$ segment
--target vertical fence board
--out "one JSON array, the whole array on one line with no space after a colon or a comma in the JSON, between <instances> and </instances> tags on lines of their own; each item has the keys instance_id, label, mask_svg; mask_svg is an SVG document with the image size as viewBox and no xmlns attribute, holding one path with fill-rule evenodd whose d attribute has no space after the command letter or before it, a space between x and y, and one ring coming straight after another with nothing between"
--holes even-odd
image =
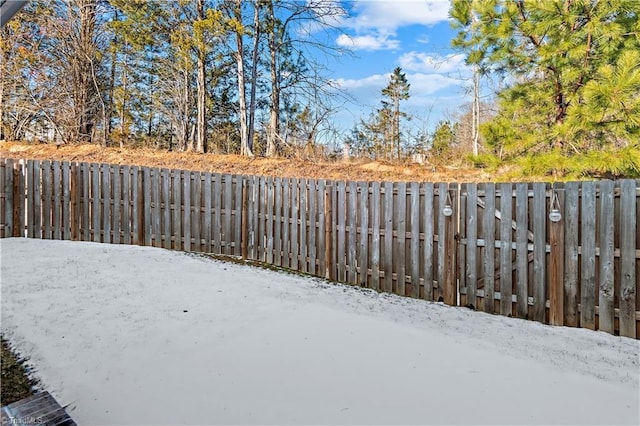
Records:
<instances>
[{"instance_id":1,"label":"vertical fence board","mask_svg":"<svg viewBox=\"0 0 640 426\"><path fill-rule=\"evenodd\" d=\"M122 194L121 179L121 166L115 165L113 171L112 191L113 203L113 215L112 219L113 241L114 244L120 244L122 227L121 220L121 198Z\"/></svg>"},{"instance_id":2,"label":"vertical fence board","mask_svg":"<svg viewBox=\"0 0 640 426\"><path fill-rule=\"evenodd\" d=\"M12 202L8 200L12 197L12 192L8 196L9 189L13 190L13 185L9 186L7 182L6 175L6 166L7 160L3 158L0 158L0 238L8 238L7 231L8 227L7 225L6 204Z\"/></svg>"},{"instance_id":3,"label":"vertical fence board","mask_svg":"<svg viewBox=\"0 0 640 426\"><path fill-rule=\"evenodd\" d=\"M282 266L287 267L291 266L291 259L290 255L291 251L290 231L291 205L291 179L283 179L283 208L282 213L283 217L282 230L282 239L283 243L282 247L283 253L283 257Z\"/></svg>"},{"instance_id":4,"label":"vertical fence board","mask_svg":"<svg viewBox=\"0 0 640 426\"><path fill-rule=\"evenodd\" d=\"M282 180L280 177L276 177L274 182L275 188L274 202L275 206L274 217L274 226L273 230L274 238L274 264L278 266L282 265L283 250L282 249L282 227L283 223L282 204Z\"/></svg>"},{"instance_id":5,"label":"vertical fence board","mask_svg":"<svg viewBox=\"0 0 640 426\"><path fill-rule=\"evenodd\" d=\"M42 163L42 184L43 202L42 207L43 213L42 217L43 239L50 239L54 237L52 229L52 213L56 206L52 206L52 197L56 190L52 186L52 166L50 161L44 160ZM59 236L54 238L57 239L59 239Z\"/></svg>"},{"instance_id":6,"label":"vertical fence board","mask_svg":"<svg viewBox=\"0 0 640 426\"><path fill-rule=\"evenodd\" d=\"M309 260L308 273L316 275L318 261L317 256L317 245L318 217L317 204L318 195L317 180L308 180L309 187L307 201L308 199L309 213L309 217L307 222L309 227L307 234L307 238L308 242L307 247L307 251Z\"/></svg>"},{"instance_id":7,"label":"vertical fence board","mask_svg":"<svg viewBox=\"0 0 640 426\"><path fill-rule=\"evenodd\" d=\"M337 249L336 254L338 266L337 275L337 281L347 282L346 267L346 205L347 201L346 194L346 186L344 181L338 182L337 201L337 223L338 227L337 236Z\"/></svg>"},{"instance_id":8,"label":"vertical fence board","mask_svg":"<svg viewBox=\"0 0 640 426\"><path fill-rule=\"evenodd\" d=\"M110 165L103 164L101 167L102 169L102 195L101 199L102 211L102 242L111 243L111 219L112 221L111 212L111 169Z\"/></svg>"},{"instance_id":9,"label":"vertical fence board","mask_svg":"<svg viewBox=\"0 0 640 426\"><path fill-rule=\"evenodd\" d=\"M132 199L131 194L131 168L126 164L122 169L122 199L123 203L122 218L123 244L131 244L131 203Z\"/></svg>"},{"instance_id":10,"label":"vertical fence board","mask_svg":"<svg viewBox=\"0 0 640 426\"><path fill-rule=\"evenodd\" d=\"M162 247L166 249L171 249L171 238L172 234L171 229L171 212L172 214L171 205L171 170L167 169L161 169L161 186L162 208Z\"/></svg>"},{"instance_id":11,"label":"vertical fence board","mask_svg":"<svg viewBox=\"0 0 640 426\"><path fill-rule=\"evenodd\" d=\"M410 249L410 259L409 259L411 279L411 296L414 298L420 298L420 257L419 253L420 243L420 198L419 183L413 182L410 187L411 198L410 207L410 228L411 232Z\"/></svg>"},{"instance_id":12,"label":"vertical fence board","mask_svg":"<svg viewBox=\"0 0 640 426\"><path fill-rule=\"evenodd\" d=\"M396 267L397 280L396 282L395 293L403 296L406 295L406 222L406 204L407 194L405 182L397 182L397 195L396 202L394 206L394 215L396 219L396 240L394 256Z\"/></svg>"},{"instance_id":13,"label":"vertical fence board","mask_svg":"<svg viewBox=\"0 0 640 426\"><path fill-rule=\"evenodd\" d=\"M500 227L500 293L501 297L500 302L500 313L509 317L512 313L512 217L512 185L508 183L504 183L500 185L500 210L501 214Z\"/></svg>"},{"instance_id":14,"label":"vertical fence board","mask_svg":"<svg viewBox=\"0 0 640 426\"><path fill-rule=\"evenodd\" d=\"M299 226L300 222L299 218L300 212L300 182L295 178L291 180L291 234L290 232L291 240L291 268L295 270L300 270L299 261L300 261L299 254Z\"/></svg>"},{"instance_id":15,"label":"vertical fence board","mask_svg":"<svg viewBox=\"0 0 640 426\"><path fill-rule=\"evenodd\" d=\"M224 254L228 255L232 255L232 220L233 198L233 183L231 175L226 175L224 181Z\"/></svg>"},{"instance_id":16,"label":"vertical fence board","mask_svg":"<svg viewBox=\"0 0 640 426\"><path fill-rule=\"evenodd\" d=\"M172 186L173 208L172 228L173 246L174 250L181 250L183 246L182 241L182 187L181 172L175 169L172 173Z\"/></svg>"},{"instance_id":17,"label":"vertical fence board","mask_svg":"<svg viewBox=\"0 0 640 426\"><path fill-rule=\"evenodd\" d=\"M549 323L553 325L563 325L564 321L564 228L561 217L558 222L549 221L549 240L550 252L548 264L549 278L549 299L550 303L549 318ZM561 212L564 211L564 198L563 185L560 183L553 185L549 211L556 209Z\"/></svg>"},{"instance_id":18,"label":"vertical fence board","mask_svg":"<svg viewBox=\"0 0 640 426\"><path fill-rule=\"evenodd\" d=\"M494 313L495 273L495 184L491 183L487 183L484 187L485 191L485 204L483 221L484 229L484 239L485 241L484 254L484 312Z\"/></svg>"},{"instance_id":19,"label":"vertical fence board","mask_svg":"<svg viewBox=\"0 0 640 426\"><path fill-rule=\"evenodd\" d=\"M234 256L241 256L242 254L241 246L242 234L242 211L243 203L242 199L243 181L243 177L240 175L234 175L233 180L235 184L234 191L234 205L235 203L233 222L234 223L233 252Z\"/></svg>"},{"instance_id":20,"label":"vertical fence board","mask_svg":"<svg viewBox=\"0 0 640 426\"><path fill-rule=\"evenodd\" d=\"M457 306L457 294L456 267L456 254L455 227L454 218L456 218L458 206L454 200L458 199L457 195L451 196L452 191L458 192L457 184L451 184L446 186L444 199L445 205L449 205L453 211L450 216L440 216L444 221L444 242L443 246L444 250L444 280L442 288L442 296L445 303L452 306Z\"/></svg>"},{"instance_id":21,"label":"vertical fence board","mask_svg":"<svg viewBox=\"0 0 640 426\"><path fill-rule=\"evenodd\" d=\"M42 203L41 180L41 161L34 161L33 179L34 189L34 226L34 238L42 238Z\"/></svg>"},{"instance_id":22,"label":"vertical fence board","mask_svg":"<svg viewBox=\"0 0 640 426\"><path fill-rule=\"evenodd\" d=\"M636 183L632 180L623 180L620 184L620 228L622 231L620 237L620 328L620 336L636 338L636 319L635 319L637 291L638 286L636 272L636 232L637 227L636 204L637 200L636 193Z\"/></svg>"},{"instance_id":23,"label":"vertical fence board","mask_svg":"<svg viewBox=\"0 0 640 426\"><path fill-rule=\"evenodd\" d=\"M384 185L385 194L384 199L384 219L385 223L384 234L384 283L383 290L389 293L393 292L393 268L395 260L393 256L393 230L394 220L393 183L387 181Z\"/></svg>"},{"instance_id":24,"label":"vertical fence board","mask_svg":"<svg viewBox=\"0 0 640 426\"><path fill-rule=\"evenodd\" d=\"M308 210L307 199L308 195L307 190L307 180L302 178L299 182L299 186L298 211L299 217L298 240L299 262L298 271L307 272L307 253L308 249L307 232L307 218Z\"/></svg>"},{"instance_id":25,"label":"vertical fence board","mask_svg":"<svg viewBox=\"0 0 640 426\"><path fill-rule=\"evenodd\" d=\"M358 209L357 202L357 189L356 182L350 181L348 184L349 193L346 212L347 218L348 239L347 254L347 265L348 273L347 282L353 284L357 284L357 233L357 213Z\"/></svg>"},{"instance_id":26,"label":"vertical fence board","mask_svg":"<svg viewBox=\"0 0 640 426\"><path fill-rule=\"evenodd\" d=\"M565 184L565 209L563 213L565 230L564 229L565 238L564 281L564 300L565 325L576 327L578 323L579 316L578 311L578 284L579 258L578 254L579 240L579 228L580 188L578 182L569 182Z\"/></svg>"},{"instance_id":27,"label":"vertical fence board","mask_svg":"<svg viewBox=\"0 0 640 426\"><path fill-rule=\"evenodd\" d=\"M203 187L203 225L202 234L204 238L204 242L203 251L206 253L211 253L212 249L212 245L211 243L213 238L212 231L212 175L209 171L202 174L204 180Z\"/></svg>"},{"instance_id":28,"label":"vertical fence board","mask_svg":"<svg viewBox=\"0 0 640 426\"><path fill-rule=\"evenodd\" d=\"M359 200L360 231L359 248L359 258L358 262L360 271L358 279L358 284L363 287L369 287L369 213L369 184L366 182L358 182Z\"/></svg>"},{"instance_id":29,"label":"vertical fence board","mask_svg":"<svg viewBox=\"0 0 640 426\"><path fill-rule=\"evenodd\" d=\"M608 180L604 180L599 183L600 199L599 242L600 249L599 270L599 330L613 334L614 332L614 237L615 233L614 210L614 186L612 181Z\"/></svg>"},{"instance_id":30,"label":"vertical fence board","mask_svg":"<svg viewBox=\"0 0 640 426\"><path fill-rule=\"evenodd\" d=\"M580 326L584 328L595 329L595 301L596 303L595 274L596 270L595 265L596 258L595 254L596 206L596 187L594 182L582 182L582 189L581 216L581 268L580 321Z\"/></svg>"},{"instance_id":31,"label":"vertical fence board","mask_svg":"<svg viewBox=\"0 0 640 426\"><path fill-rule=\"evenodd\" d=\"M182 200L183 207L182 218L183 251L190 252L191 250L191 193L190 189L192 180L190 171L184 171L182 177L182 187L183 185Z\"/></svg>"},{"instance_id":32,"label":"vertical fence board","mask_svg":"<svg viewBox=\"0 0 640 426\"><path fill-rule=\"evenodd\" d=\"M95 163L91 165L92 182L91 189L91 197L92 203L91 207L92 227L92 236L94 242L100 242L101 236L101 225L102 221L101 219L100 196L101 192L100 181L100 165Z\"/></svg>"},{"instance_id":33,"label":"vertical fence board","mask_svg":"<svg viewBox=\"0 0 640 426\"><path fill-rule=\"evenodd\" d=\"M15 178L17 174L14 173L16 165L11 159L5 159L4 167L4 181L5 201L4 222L5 226L4 231L4 236L9 237L16 236L15 230L18 225L14 219L14 211L19 203L16 192L19 187L19 183Z\"/></svg>"},{"instance_id":34,"label":"vertical fence board","mask_svg":"<svg viewBox=\"0 0 640 426\"><path fill-rule=\"evenodd\" d=\"M467 306L473 309L477 306L477 302L478 270L477 250L478 214L478 199L477 184L473 183L467 183L466 188L467 213L466 220L467 224L466 229L466 250L467 248L466 262Z\"/></svg>"},{"instance_id":35,"label":"vertical fence board","mask_svg":"<svg viewBox=\"0 0 640 426\"><path fill-rule=\"evenodd\" d=\"M193 210L192 233L193 243L192 250L196 252L202 252L202 247L201 223L202 219L202 176L200 172L197 171L192 173Z\"/></svg>"},{"instance_id":36,"label":"vertical fence board","mask_svg":"<svg viewBox=\"0 0 640 426\"><path fill-rule=\"evenodd\" d=\"M274 186L274 177L267 177L265 189L266 191L266 208L265 212L266 238L266 262L273 265L274 259L274 208L275 201Z\"/></svg>"},{"instance_id":37,"label":"vertical fence board","mask_svg":"<svg viewBox=\"0 0 640 426\"><path fill-rule=\"evenodd\" d=\"M62 182L62 219L62 225L61 223L62 233L61 238L65 240L71 240L71 217L70 213L71 209L71 192L70 175L71 167L69 162L61 162Z\"/></svg>"},{"instance_id":38,"label":"vertical fence board","mask_svg":"<svg viewBox=\"0 0 640 426\"><path fill-rule=\"evenodd\" d=\"M371 197L371 221L372 235L369 253L370 253L372 277L371 278L371 288L377 291L381 289L380 282L380 229L381 225L380 218L381 208L380 199L381 191L379 182L373 182L371 185L372 190Z\"/></svg>"},{"instance_id":39,"label":"vertical fence board","mask_svg":"<svg viewBox=\"0 0 640 426\"><path fill-rule=\"evenodd\" d=\"M516 226L516 315L520 318L528 318L528 267L529 263L528 240L529 227L528 212L528 185L524 183L518 183L516 186L516 210L515 214Z\"/></svg>"},{"instance_id":40,"label":"vertical fence board","mask_svg":"<svg viewBox=\"0 0 640 426\"><path fill-rule=\"evenodd\" d=\"M266 203L266 178L262 175L258 181L258 196L257 217L258 221L257 226L257 237L258 259L263 262L266 261Z\"/></svg>"},{"instance_id":41,"label":"vertical fence board","mask_svg":"<svg viewBox=\"0 0 640 426\"><path fill-rule=\"evenodd\" d=\"M533 205L532 209L533 219L534 249L533 268L534 272L533 287L533 296L534 300L533 311L533 320L541 322L545 322L546 314L546 302L547 298L546 291L546 226L547 220L546 197L546 185L542 183L535 183L533 186Z\"/></svg>"},{"instance_id":42,"label":"vertical fence board","mask_svg":"<svg viewBox=\"0 0 640 426\"><path fill-rule=\"evenodd\" d=\"M53 227L53 239L60 240L62 236L62 223L61 219L62 211L62 193L61 170L61 166L59 161L53 161L51 165L53 170L53 182L52 186L53 192L53 203L52 207ZM44 197L51 198L51 194L42 194ZM44 214L49 214L51 213L44 212ZM46 172L50 174L50 171Z\"/></svg>"},{"instance_id":43,"label":"vertical fence board","mask_svg":"<svg viewBox=\"0 0 640 426\"><path fill-rule=\"evenodd\" d=\"M81 198L82 202L82 233L81 240L86 241L91 241L91 218L90 214L91 210L91 191L90 193L91 185L91 167L89 163L81 163L81 176L82 194Z\"/></svg>"},{"instance_id":44,"label":"vertical fence board","mask_svg":"<svg viewBox=\"0 0 640 426\"><path fill-rule=\"evenodd\" d=\"M222 246L221 242L222 236L222 210L223 208L221 203L222 197L222 176L218 173L214 174L213 191L213 207L214 211L213 216L213 252L217 254L222 254ZM255 250L255 244L250 247ZM254 212L255 208L248 211ZM255 254L251 257L255 259ZM253 182L252 184L252 190L253 188ZM255 200L253 200L254 204Z\"/></svg>"},{"instance_id":45,"label":"vertical fence board","mask_svg":"<svg viewBox=\"0 0 640 426\"><path fill-rule=\"evenodd\" d=\"M424 191L424 207L423 212L424 236L422 262L423 266L423 270L422 274L424 278L424 298L427 300L433 300L434 276L433 277L434 264L433 259L434 245L435 223L434 184L432 183L423 183Z\"/></svg>"}]
</instances>

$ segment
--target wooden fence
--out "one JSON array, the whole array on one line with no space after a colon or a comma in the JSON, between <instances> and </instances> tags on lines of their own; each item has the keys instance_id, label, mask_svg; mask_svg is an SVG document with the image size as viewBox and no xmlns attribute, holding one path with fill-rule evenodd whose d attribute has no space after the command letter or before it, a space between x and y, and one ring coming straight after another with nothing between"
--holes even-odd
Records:
<instances>
[{"instance_id":1,"label":"wooden fence","mask_svg":"<svg viewBox=\"0 0 640 426\"><path fill-rule=\"evenodd\" d=\"M545 183L461 184L353 182L230 175L132 166L4 159L0 164L0 237L18 236L152 246L178 250L239 256L322 277L382 291L554 324L597 329L630 337L640 337L640 299L638 295L640 272L640 201L640 181L631 180L565 183L552 186Z\"/></svg>"}]
</instances>

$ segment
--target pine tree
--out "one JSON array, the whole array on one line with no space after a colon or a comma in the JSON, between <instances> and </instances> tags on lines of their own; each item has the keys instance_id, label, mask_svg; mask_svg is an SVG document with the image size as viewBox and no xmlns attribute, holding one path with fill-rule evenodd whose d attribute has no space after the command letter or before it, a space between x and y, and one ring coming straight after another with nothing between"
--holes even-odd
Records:
<instances>
[{"instance_id":1,"label":"pine tree","mask_svg":"<svg viewBox=\"0 0 640 426\"><path fill-rule=\"evenodd\" d=\"M482 133L487 143L505 159L531 154L556 151L562 155L583 155L592 150L613 146L628 147L638 143L638 106L640 90L640 62L638 55L640 44L639 3L635 0L580 0L572 1L500 0L453 0L451 14L453 25L460 30L452 44L466 52L468 64L478 66L483 72L502 74L509 86L499 93L499 112L494 119L482 126Z\"/></svg>"},{"instance_id":2,"label":"pine tree","mask_svg":"<svg viewBox=\"0 0 640 426\"><path fill-rule=\"evenodd\" d=\"M401 118L409 116L404 112L400 112L400 101L409 99L409 93L410 85L407 80L405 73L403 73L401 68L397 67L390 76L389 85L382 90L382 95L389 99L382 101L384 107L390 109L393 115L392 120L391 138L392 146L396 151L398 160L401 154L401 135L400 126Z\"/></svg>"}]
</instances>

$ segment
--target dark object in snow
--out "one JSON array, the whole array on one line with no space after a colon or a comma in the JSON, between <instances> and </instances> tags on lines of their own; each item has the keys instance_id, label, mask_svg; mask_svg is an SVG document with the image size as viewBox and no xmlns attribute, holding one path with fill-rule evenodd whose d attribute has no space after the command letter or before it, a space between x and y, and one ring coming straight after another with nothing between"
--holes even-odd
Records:
<instances>
[{"instance_id":1,"label":"dark object in snow","mask_svg":"<svg viewBox=\"0 0 640 426\"><path fill-rule=\"evenodd\" d=\"M76 426L76 424L66 412L64 407L61 407L58 403L47 391L43 391L29 397L3 407L1 411L1 426L28 424L35 425L51 426L55 425L60 426Z\"/></svg>"}]
</instances>

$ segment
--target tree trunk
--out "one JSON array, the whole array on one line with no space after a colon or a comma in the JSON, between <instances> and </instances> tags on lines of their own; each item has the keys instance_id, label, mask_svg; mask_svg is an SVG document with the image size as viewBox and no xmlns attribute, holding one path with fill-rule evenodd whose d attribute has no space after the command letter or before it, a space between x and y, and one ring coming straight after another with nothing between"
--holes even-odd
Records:
<instances>
[{"instance_id":1,"label":"tree trunk","mask_svg":"<svg viewBox=\"0 0 640 426\"><path fill-rule=\"evenodd\" d=\"M206 80L205 75L206 71L205 54L205 45L204 40L196 40L197 46L197 111L196 134L196 142L195 151L202 153L206 152L206 139L207 135L206 116ZM205 19L204 0L198 0L197 9L198 18L202 20Z\"/></svg>"},{"instance_id":2,"label":"tree trunk","mask_svg":"<svg viewBox=\"0 0 640 426\"><path fill-rule=\"evenodd\" d=\"M249 115L248 132L248 140L251 147L252 147L254 138L255 126L256 95L258 58L260 37L261 36L260 29L260 7L258 2L254 6L254 43L252 57L251 83Z\"/></svg>"},{"instance_id":3,"label":"tree trunk","mask_svg":"<svg viewBox=\"0 0 640 426\"><path fill-rule=\"evenodd\" d=\"M92 77L93 73L93 58L96 52L96 47L93 39L95 31L96 17L96 4L95 0L79 0L78 5L80 13L79 44L79 57L77 58L79 62L78 73L76 81L76 101L77 134L79 141L86 142L91 142L95 118L95 113L93 103L95 95L96 95Z\"/></svg>"},{"instance_id":4,"label":"tree trunk","mask_svg":"<svg viewBox=\"0 0 640 426\"><path fill-rule=\"evenodd\" d=\"M268 19L270 23L269 38L270 67L271 89L269 113L269 122L267 132L267 143L266 156L274 156L276 153L276 140L279 130L279 112L280 94L278 82L277 45L276 38L275 19L273 7L273 1L268 1Z\"/></svg>"},{"instance_id":5,"label":"tree trunk","mask_svg":"<svg viewBox=\"0 0 640 426\"><path fill-rule=\"evenodd\" d=\"M243 46L243 36L240 31L236 31L236 42L237 50L235 54L237 66L237 76L239 99L239 112L241 147L241 155L248 156L253 156L251 143L248 139L247 112L245 82L245 76L243 56L244 51ZM241 7L242 0L236 0L234 12L235 17L238 22L242 22L242 14Z\"/></svg>"}]
</instances>

